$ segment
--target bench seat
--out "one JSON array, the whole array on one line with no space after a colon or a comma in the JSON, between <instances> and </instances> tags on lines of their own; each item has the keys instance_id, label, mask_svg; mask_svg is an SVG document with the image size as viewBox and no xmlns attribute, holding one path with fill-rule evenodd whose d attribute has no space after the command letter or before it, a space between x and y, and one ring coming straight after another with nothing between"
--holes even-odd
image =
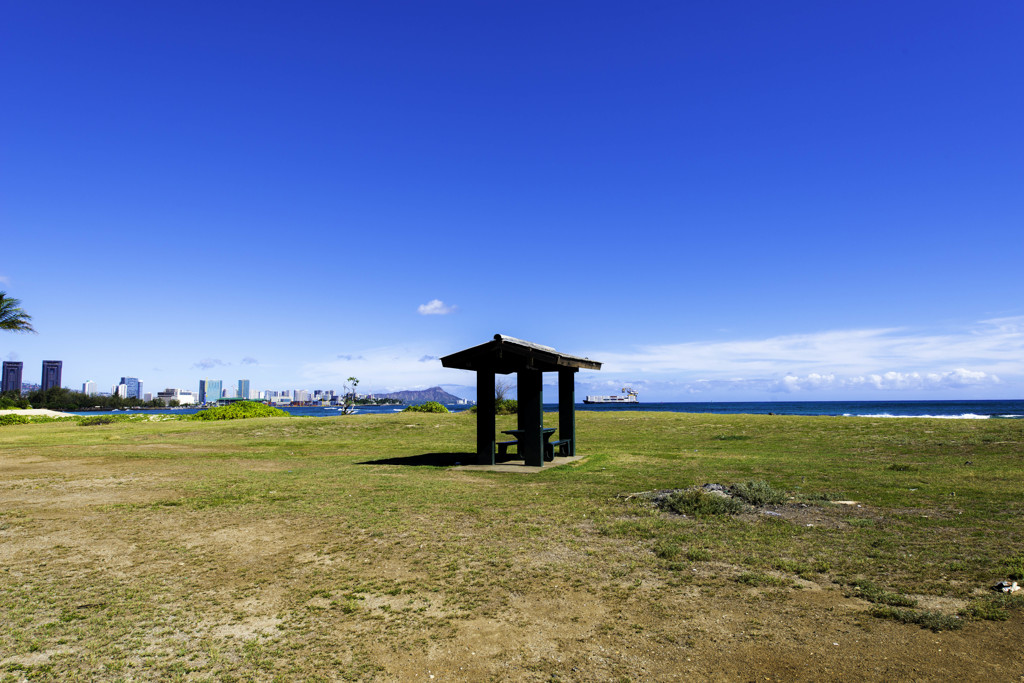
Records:
<instances>
[{"instance_id":1,"label":"bench seat","mask_svg":"<svg viewBox=\"0 0 1024 683\"><path fill-rule=\"evenodd\" d=\"M569 455L569 448L571 443L571 439L561 439L547 442L545 456L545 460L553 460L556 447L559 451L559 455L564 457Z\"/></svg>"},{"instance_id":2,"label":"bench seat","mask_svg":"<svg viewBox=\"0 0 1024 683\"><path fill-rule=\"evenodd\" d=\"M518 443L518 441L513 439L513 440L497 442L496 444L498 451L499 456L507 455L507 450L509 446L516 446Z\"/></svg>"}]
</instances>

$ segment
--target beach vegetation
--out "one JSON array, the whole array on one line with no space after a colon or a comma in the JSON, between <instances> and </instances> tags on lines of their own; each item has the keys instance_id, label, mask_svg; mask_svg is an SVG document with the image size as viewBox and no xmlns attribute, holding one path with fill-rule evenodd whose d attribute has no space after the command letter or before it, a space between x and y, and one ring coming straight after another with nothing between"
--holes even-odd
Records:
<instances>
[{"instance_id":1,"label":"beach vegetation","mask_svg":"<svg viewBox=\"0 0 1024 683\"><path fill-rule=\"evenodd\" d=\"M52 387L44 391L40 388L29 393L24 399L33 407L75 412L94 410L121 410L131 408L164 408L164 403L159 399L154 399L148 402L134 397L104 396L86 394L63 387Z\"/></svg>"},{"instance_id":2,"label":"beach vegetation","mask_svg":"<svg viewBox=\"0 0 1024 683\"><path fill-rule=\"evenodd\" d=\"M289 413L281 409L272 407L259 402L247 401L238 401L229 405L209 408L190 415L181 416L182 420L199 421L212 421L245 419L269 417L290 417Z\"/></svg>"},{"instance_id":3,"label":"beach vegetation","mask_svg":"<svg viewBox=\"0 0 1024 683\"><path fill-rule=\"evenodd\" d=\"M913 607L917 605L917 600L899 593L887 591L879 587L872 581L865 579L858 579L849 583L852 595L873 603L899 607Z\"/></svg>"},{"instance_id":4,"label":"beach vegetation","mask_svg":"<svg viewBox=\"0 0 1024 683\"><path fill-rule=\"evenodd\" d=\"M129 414L107 414L70 418L78 422L78 426L93 426L132 422L149 421L149 417L145 415L136 413Z\"/></svg>"},{"instance_id":5,"label":"beach vegetation","mask_svg":"<svg viewBox=\"0 0 1024 683\"><path fill-rule=\"evenodd\" d=\"M402 412L440 413L449 413L450 411L443 405L435 401L429 401L424 403L405 407Z\"/></svg>"},{"instance_id":6,"label":"beach vegetation","mask_svg":"<svg viewBox=\"0 0 1024 683\"><path fill-rule=\"evenodd\" d=\"M698 488L675 492L666 499L664 506L667 510L684 515L692 515L700 517L715 515L734 515L743 511L746 507L742 501L736 498L707 491Z\"/></svg>"},{"instance_id":7,"label":"beach vegetation","mask_svg":"<svg viewBox=\"0 0 1024 683\"><path fill-rule=\"evenodd\" d=\"M516 399L510 399L504 398L496 401L495 406L495 415L516 415L518 412L518 403ZM477 406L470 407L468 412L475 414L477 411Z\"/></svg>"},{"instance_id":8,"label":"beach vegetation","mask_svg":"<svg viewBox=\"0 0 1024 683\"><path fill-rule=\"evenodd\" d=\"M924 610L918 610L882 605L876 605L868 612L874 617L891 620L907 624L914 624L934 632L957 630L963 628L965 621L960 615L951 615L936 611Z\"/></svg>"},{"instance_id":9,"label":"beach vegetation","mask_svg":"<svg viewBox=\"0 0 1024 683\"><path fill-rule=\"evenodd\" d=\"M732 484L729 492L735 497L753 506L777 505L785 502L788 498L786 492L773 487L763 480Z\"/></svg>"},{"instance_id":10,"label":"beach vegetation","mask_svg":"<svg viewBox=\"0 0 1024 683\"><path fill-rule=\"evenodd\" d=\"M23 397L17 392L10 391L0 394L0 409L4 410L21 409L26 409L30 408L30 404L27 398Z\"/></svg>"},{"instance_id":11,"label":"beach vegetation","mask_svg":"<svg viewBox=\"0 0 1024 683\"><path fill-rule=\"evenodd\" d=\"M1006 571L1006 578L1013 580L1024 580L1024 550L1005 559L1003 563Z\"/></svg>"}]
</instances>

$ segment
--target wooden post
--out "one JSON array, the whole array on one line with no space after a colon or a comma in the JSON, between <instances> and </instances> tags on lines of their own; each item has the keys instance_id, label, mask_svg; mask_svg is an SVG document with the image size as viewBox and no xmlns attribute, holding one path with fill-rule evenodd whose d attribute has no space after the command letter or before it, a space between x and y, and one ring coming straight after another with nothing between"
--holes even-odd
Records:
<instances>
[{"instance_id":1,"label":"wooden post","mask_svg":"<svg viewBox=\"0 0 1024 683\"><path fill-rule=\"evenodd\" d=\"M576 368L560 368L558 372L558 398L559 412L558 425L559 431L558 440L566 439L570 440L568 451L570 457L575 456L577 443L575 416L575 398L574 385Z\"/></svg>"},{"instance_id":2,"label":"wooden post","mask_svg":"<svg viewBox=\"0 0 1024 683\"><path fill-rule=\"evenodd\" d=\"M541 371L533 369L524 369L517 372L518 428L523 431L518 447L527 466L544 466L542 388L543 375Z\"/></svg>"},{"instance_id":3,"label":"wooden post","mask_svg":"<svg viewBox=\"0 0 1024 683\"><path fill-rule=\"evenodd\" d=\"M477 371L477 463L481 465L495 465L495 374L492 368Z\"/></svg>"}]
</instances>

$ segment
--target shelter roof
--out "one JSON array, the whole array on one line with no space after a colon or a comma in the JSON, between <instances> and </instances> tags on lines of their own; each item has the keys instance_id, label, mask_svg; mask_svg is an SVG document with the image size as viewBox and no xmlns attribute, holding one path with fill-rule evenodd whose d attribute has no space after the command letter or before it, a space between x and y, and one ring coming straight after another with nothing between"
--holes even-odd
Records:
<instances>
[{"instance_id":1,"label":"shelter roof","mask_svg":"<svg viewBox=\"0 0 1024 683\"><path fill-rule=\"evenodd\" d=\"M507 374L525 369L535 369L544 372L551 372L563 369L577 369L600 370L602 363L582 357L559 353L554 348L496 333L492 341L457 352L441 358L443 367L470 370L492 370L499 374Z\"/></svg>"}]
</instances>

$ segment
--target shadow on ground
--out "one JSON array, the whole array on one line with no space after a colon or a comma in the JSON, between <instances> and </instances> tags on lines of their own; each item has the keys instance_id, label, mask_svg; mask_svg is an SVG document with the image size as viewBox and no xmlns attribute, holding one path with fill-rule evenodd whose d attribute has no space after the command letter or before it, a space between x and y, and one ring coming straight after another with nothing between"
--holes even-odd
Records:
<instances>
[{"instance_id":1,"label":"shadow on ground","mask_svg":"<svg viewBox=\"0 0 1024 683\"><path fill-rule=\"evenodd\" d=\"M360 462L361 465L391 465L448 467L460 465L475 465L477 461L476 453L462 452L458 453L429 453L409 456L380 459ZM495 463L522 462L522 459L512 455L496 457Z\"/></svg>"}]
</instances>

